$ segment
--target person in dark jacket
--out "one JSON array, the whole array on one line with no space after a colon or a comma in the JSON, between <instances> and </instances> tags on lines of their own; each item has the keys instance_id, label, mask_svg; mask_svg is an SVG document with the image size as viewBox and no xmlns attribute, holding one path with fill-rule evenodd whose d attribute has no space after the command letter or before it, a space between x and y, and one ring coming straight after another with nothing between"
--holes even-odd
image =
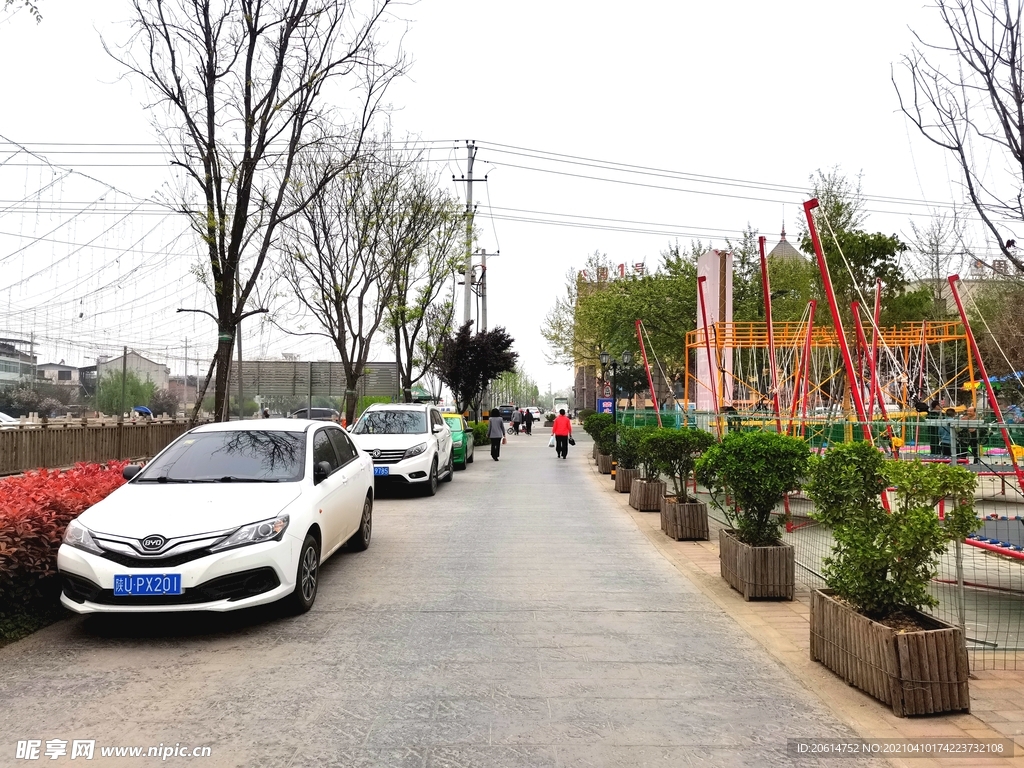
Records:
<instances>
[{"instance_id":1,"label":"person in dark jacket","mask_svg":"<svg viewBox=\"0 0 1024 768\"><path fill-rule=\"evenodd\" d=\"M535 418L531 410L529 408L525 410L523 418L524 418L525 431L527 435L532 435L532 425Z\"/></svg>"},{"instance_id":2,"label":"person in dark jacket","mask_svg":"<svg viewBox=\"0 0 1024 768\"><path fill-rule=\"evenodd\" d=\"M514 434L517 435L520 433L520 427L522 420L522 414L520 410L516 410L512 416L512 425L514 430Z\"/></svg>"},{"instance_id":3,"label":"person in dark jacket","mask_svg":"<svg viewBox=\"0 0 1024 768\"><path fill-rule=\"evenodd\" d=\"M505 428L500 413L497 409L491 409L488 424L488 435L491 445L491 455L494 461L498 461Z\"/></svg>"}]
</instances>

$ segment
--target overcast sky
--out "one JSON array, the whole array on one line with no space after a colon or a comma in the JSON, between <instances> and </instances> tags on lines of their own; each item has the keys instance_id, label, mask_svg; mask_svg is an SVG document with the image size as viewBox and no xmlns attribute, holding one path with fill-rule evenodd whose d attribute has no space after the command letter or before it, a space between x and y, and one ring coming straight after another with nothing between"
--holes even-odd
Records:
<instances>
[{"instance_id":1,"label":"overcast sky","mask_svg":"<svg viewBox=\"0 0 1024 768\"><path fill-rule=\"evenodd\" d=\"M475 174L489 177L475 188L482 248L501 256L489 260L489 325L506 325L529 372L543 389L569 386L571 371L547 365L539 327L571 269L599 250L616 263L645 261L653 268L670 241L701 238L719 246L749 223L775 243L783 223L794 240L809 173L834 165L862 178L868 195L936 201L960 200L959 177L942 154L917 136L900 113L889 70L911 46L911 27L937 37L935 13L920 3L867 0L857 3L766 2L557 2L483 3L464 0L423 0L400 8L385 33L394 40L408 26L403 43L413 67L389 92L394 132L432 141L437 174L461 199L465 187L449 180L465 172L465 139L480 141ZM184 222L152 212L123 215L132 199L107 193L120 212L75 214L111 186L148 198L170 178L160 155L72 154L61 143L153 144L142 85L119 80L119 68L104 52L99 39L124 40L129 9L124 0L41 0L45 18L38 26L24 13L0 23L0 65L4 74L0 134L91 178L68 176L5 150L0 157L0 255L0 334L38 335L42 355L80 363L127 343L182 370L184 338L208 354L215 340L210 321L173 314L176 306L210 306L188 269L193 260ZM331 350L253 325L244 336L251 354L277 355L286 350L330 360ZM927 218L929 207L872 201L869 228L909 236L910 214ZM660 169L643 174L615 172L590 160ZM537 152L585 158L574 163L540 161ZM535 221L553 219L587 226L558 226Z\"/></svg>"}]
</instances>

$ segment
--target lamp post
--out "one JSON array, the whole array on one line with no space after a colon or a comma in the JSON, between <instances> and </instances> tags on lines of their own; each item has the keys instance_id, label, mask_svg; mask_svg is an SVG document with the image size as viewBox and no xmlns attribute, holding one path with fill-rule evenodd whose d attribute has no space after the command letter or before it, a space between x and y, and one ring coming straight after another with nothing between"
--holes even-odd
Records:
<instances>
[{"instance_id":1,"label":"lamp post","mask_svg":"<svg viewBox=\"0 0 1024 768\"><path fill-rule=\"evenodd\" d=\"M631 365L632 361L632 353L628 350L624 350L621 355L621 361L623 366L627 368ZM617 401L617 388L614 393ZM634 415L634 426L635 424L635 413ZM613 384L613 390L615 387L614 382ZM631 397L632 399L632 392Z\"/></svg>"}]
</instances>

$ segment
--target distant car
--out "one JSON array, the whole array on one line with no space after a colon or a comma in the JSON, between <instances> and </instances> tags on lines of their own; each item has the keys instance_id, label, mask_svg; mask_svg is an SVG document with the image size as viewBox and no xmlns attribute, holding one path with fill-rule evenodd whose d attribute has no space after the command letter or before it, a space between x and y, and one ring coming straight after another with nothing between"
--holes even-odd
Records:
<instances>
[{"instance_id":1,"label":"distant car","mask_svg":"<svg viewBox=\"0 0 1024 768\"><path fill-rule=\"evenodd\" d=\"M311 415L309 415L309 409L305 408L297 410L291 414L291 418L300 419L307 419L322 421L338 421L340 417L339 411L329 408L313 407L311 410Z\"/></svg>"},{"instance_id":2,"label":"distant car","mask_svg":"<svg viewBox=\"0 0 1024 768\"><path fill-rule=\"evenodd\" d=\"M516 410L515 406L509 405L502 405L498 407L499 413L503 421L511 421L513 415Z\"/></svg>"},{"instance_id":3,"label":"distant car","mask_svg":"<svg viewBox=\"0 0 1024 768\"><path fill-rule=\"evenodd\" d=\"M57 556L64 606L77 613L136 613L182 611L231 611L285 599L296 612L308 611L316 598L320 564L344 545L359 552L370 544L374 493L372 463L339 425L280 419L206 424L183 434L143 467L129 464L123 472L128 482L69 523Z\"/></svg>"},{"instance_id":4,"label":"distant car","mask_svg":"<svg viewBox=\"0 0 1024 768\"><path fill-rule=\"evenodd\" d=\"M543 422L544 418L544 414L540 408L536 406L530 406L525 409L529 411L533 414L535 423L538 421Z\"/></svg>"},{"instance_id":5,"label":"distant car","mask_svg":"<svg viewBox=\"0 0 1024 768\"><path fill-rule=\"evenodd\" d=\"M427 496L434 496L440 482L447 482L453 478L455 459L452 435L438 408L424 404L377 404L369 405L348 432L358 447L373 458L375 480L385 482L390 481L419 486Z\"/></svg>"},{"instance_id":6,"label":"distant car","mask_svg":"<svg viewBox=\"0 0 1024 768\"><path fill-rule=\"evenodd\" d=\"M0 411L0 429L15 429L20 425L20 421Z\"/></svg>"},{"instance_id":7,"label":"distant car","mask_svg":"<svg viewBox=\"0 0 1024 768\"><path fill-rule=\"evenodd\" d=\"M474 462L474 440L473 431L464 417L460 414L454 414L444 413L443 417L451 432L454 452L454 460L456 468L465 469L469 463Z\"/></svg>"}]
</instances>

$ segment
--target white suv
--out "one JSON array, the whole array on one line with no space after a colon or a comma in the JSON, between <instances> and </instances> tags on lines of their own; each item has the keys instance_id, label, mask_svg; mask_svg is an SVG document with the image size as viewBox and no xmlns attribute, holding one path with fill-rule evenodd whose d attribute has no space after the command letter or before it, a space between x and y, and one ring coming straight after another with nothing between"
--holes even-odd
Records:
<instances>
[{"instance_id":1,"label":"white suv","mask_svg":"<svg viewBox=\"0 0 1024 768\"><path fill-rule=\"evenodd\" d=\"M373 458L375 479L420 485L426 495L435 495L439 481L450 481L454 474L454 452L451 434L439 410L435 406L419 404L374 404L369 406L350 429L350 435L358 447Z\"/></svg>"}]
</instances>

